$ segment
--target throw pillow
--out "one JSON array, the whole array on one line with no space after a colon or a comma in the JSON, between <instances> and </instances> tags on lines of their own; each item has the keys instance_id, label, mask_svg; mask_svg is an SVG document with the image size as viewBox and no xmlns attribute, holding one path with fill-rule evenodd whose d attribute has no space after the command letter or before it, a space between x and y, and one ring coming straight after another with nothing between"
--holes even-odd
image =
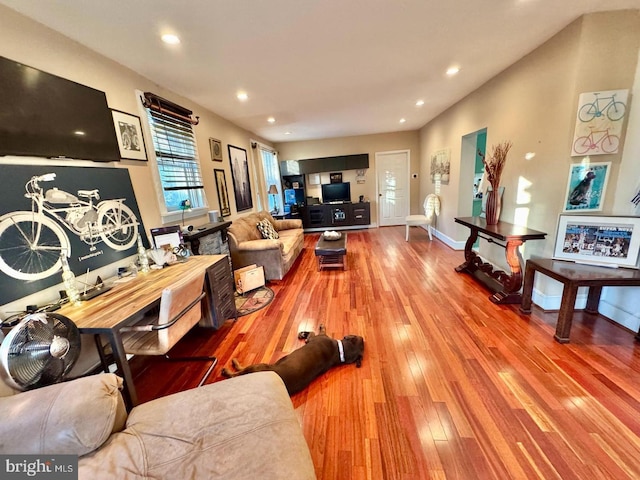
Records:
<instances>
[{"instance_id":1,"label":"throw pillow","mask_svg":"<svg viewBox=\"0 0 640 480\"><path fill-rule=\"evenodd\" d=\"M279 239L279 235L271 223L268 219L264 219L257 223L257 227L261 234L264 239Z\"/></svg>"}]
</instances>

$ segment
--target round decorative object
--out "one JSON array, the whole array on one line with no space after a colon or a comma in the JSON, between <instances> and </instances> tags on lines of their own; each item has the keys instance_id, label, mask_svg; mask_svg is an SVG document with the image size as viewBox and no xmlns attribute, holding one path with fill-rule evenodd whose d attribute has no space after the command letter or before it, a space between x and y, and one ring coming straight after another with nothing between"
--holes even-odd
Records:
<instances>
[{"instance_id":1,"label":"round decorative object","mask_svg":"<svg viewBox=\"0 0 640 480\"><path fill-rule=\"evenodd\" d=\"M323 238L326 240L331 241L335 241L340 239L342 235L340 232L332 231L325 231L323 234Z\"/></svg>"}]
</instances>

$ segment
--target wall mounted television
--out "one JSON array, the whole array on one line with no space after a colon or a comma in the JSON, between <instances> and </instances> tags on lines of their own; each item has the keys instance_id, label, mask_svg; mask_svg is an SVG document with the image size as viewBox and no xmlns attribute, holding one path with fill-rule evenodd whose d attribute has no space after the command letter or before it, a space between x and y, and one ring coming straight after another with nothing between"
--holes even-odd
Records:
<instances>
[{"instance_id":1,"label":"wall mounted television","mask_svg":"<svg viewBox=\"0 0 640 480\"><path fill-rule=\"evenodd\" d=\"M344 183L323 184L321 185L322 191L322 200L324 203L339 202L351 202L350 186L350 182L342 182Z\"/></svg>"},{"instance_id":2,"label":"wall mounted television","mask_svg":"<svg viewBox=\"0 0 640 480\"><path fill-rule=\"evenodd\" d=\"M120 157L112 115L103 92L45 72L0 56L0 156L10 155L55 158L62 157L98 161L119 161Z\"/></svg>"}]
</instances>

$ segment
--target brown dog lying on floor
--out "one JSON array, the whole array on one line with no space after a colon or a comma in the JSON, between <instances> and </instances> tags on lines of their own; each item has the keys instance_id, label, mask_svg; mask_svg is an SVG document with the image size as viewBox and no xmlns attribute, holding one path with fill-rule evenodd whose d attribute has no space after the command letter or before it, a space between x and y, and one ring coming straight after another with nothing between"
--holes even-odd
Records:
<instances>
[{"instance_id":1,"label":"brown dog lying on floor","mask_svg":"<svg viewBox=\"0 0 640 480\"><path fill-rule=\"evenodd\" d=\"M264 371L274 371L282 378L290 395L300 392L308 386L312 381L332 368L338 365L356 363L357 368L361 366L364 350L364 341L362 337L353 335L347 335L341 340L334 339L326 335L325 327L321 324L318 336L313 332L301 332L298 338L306 338L306 345L296 350L279 360L274 364L255 364L243 368L235 357L232 363L237 372L232 372L223 367L222 375L228 378L249 373Z\"/></svg>"}]
</instances>

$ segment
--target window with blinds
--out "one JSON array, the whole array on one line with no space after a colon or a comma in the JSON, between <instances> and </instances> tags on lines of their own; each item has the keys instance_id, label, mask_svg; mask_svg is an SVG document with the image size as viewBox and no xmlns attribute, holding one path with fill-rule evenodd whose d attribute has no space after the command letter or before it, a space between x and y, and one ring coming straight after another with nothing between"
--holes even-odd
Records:
<instances>
[{"instance_id":1,"label":"window with blinds","mask_svg":"<svg viewBox=\"0 0 640 480\"><path fill-rule=\"evenodd\" d=\"M265 182L265 190L268 196L268 210L274 213L282 213L284 210L282 196L283 193L280 178L280 169L278 164L277 155L274 151L265 148L261 146L260 150L262 162L262 166ZM275 190L272 190L271 186L276 186Z\"/></svg>"},{"instance_id":2,"label":"window with blinds","mask_svg":"<svg viewBox=\"0 0 640 480\"><path fill-rule=\"evenodd\" d=\"M158 170L167 212L174 212L182 210L188 205L192 208L201 208L207 205L206 201L195 139L192 126L193 122L188 116L180 115L180 112L172 112L166 108L157 108L152 104L146 108L152 136Z\"/></svg>"}]
</instances>

